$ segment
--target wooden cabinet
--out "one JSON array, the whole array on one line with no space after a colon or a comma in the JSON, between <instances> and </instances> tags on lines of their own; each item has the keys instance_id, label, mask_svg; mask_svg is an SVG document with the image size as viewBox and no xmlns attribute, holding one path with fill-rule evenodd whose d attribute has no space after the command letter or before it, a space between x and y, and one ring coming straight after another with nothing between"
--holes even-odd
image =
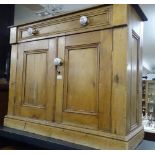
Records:
<instances>
[{"instance_id":1,"label":"wooden cabinet","mask_svg":"<svg viewBox=\"0 0 155 155\"><path fill-rule=\"evenodd\" d=\"M66 14L36 22L12 27L10 41L12 45L10 89L8 113L5 118L5 126L63 140L99 149L132 149L136 147L143 138L143 128L141 124L141 62L142 32L141 21L146 19L140 8L136 5L103 5L73 13ZM79 19L84 16L90 21L84 25L80 24ZM54 62L58 57L61 62L55 66ZM136 13L136 8L140 10Z\"/></svg>"}]
</instances>

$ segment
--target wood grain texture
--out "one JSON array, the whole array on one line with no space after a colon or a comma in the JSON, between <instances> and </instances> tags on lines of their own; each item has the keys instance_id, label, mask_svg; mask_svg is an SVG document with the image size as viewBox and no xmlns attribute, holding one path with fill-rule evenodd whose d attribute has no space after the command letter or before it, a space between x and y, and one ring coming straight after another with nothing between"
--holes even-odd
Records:
<instances>
[{"instance_id":1,"label":"wood grain texture","mask_svg":"<svg viewBox=\"0 0 155 155\"><path fill-rule=\"evenodd\" d=\"M64 111L62 116L63 124L74 126L79 127L91 129L96 129L97 131L98 127L98 117L95 115L93 115L89 113L88 114L86 113L79 113L75 111Z\"/></svg>"},{"instance_id":2,"label":"wood grain texture","mask_svg":"<svg viewBox=\"0 0 155 155\"><path fill-rule=\"evenodd\" d=\"M131 138L128 144L128 149L134 150L143 139L144 137L144 130L141 130L137 135L132 137L132 140Z\"/></svg>"},{"instance_id":3,"label":"wood grain texture","mask_svg":"<svg viewBox=\"0 0 155 155\"><path fill-rule=\"evenodd\" d=\"M139 70L138 66L139 67L138 61L139 53L139 39L141 39L137 35L133 33L132 36L132 49L131 53L132 57L131 56L132 61L131 72L131 100L130 109L131 107L131 114L130 118L131 122L130 121L131 125L131 130L135 128L137 126L138 120L138 107L137 107L139 103L139 97L138 99L139 91L139 82L138 84L139 79L138 78Z\"/></svg>"},{"instance_id":4,"label":"wood grain texture","mask_svg":"<svg viewBox=\"0 0 155 155\"><path fill-rule=\"evenodd\" d=\"M55 90L55 70L53 62L54 60L56 48L55 41L55 39L51 39L50 42L50 51L49 48L49 40L39 41L28 43L20 44L18 54L19 52L17 71L17 80L18 78L17 85L16 100L15 115L20 115L24 117L31 117L35 119L43 119L52 121L54 113L53 110L54 110ZM51 78L51 76L52 72L53 74Z\"/></svg>"},{"instance_id":5,"label":"wood grain texture","mask_svg":"<svg viewBox=\"0 0 155 155\"><path fill-rule=\"evenodd\" d=\"M45 20L47 21L40 22L33 24L28 25L19 27L18 32L19 33L18 40L28 39L33 38L51 35L53 34L57 34L70 32L74 32L79 30L88 29L92 29L98 27L106 27L110 25L111 21L111 6L107 6L106 8L105 6L99 8L81 12L66 16L53 19ZM85 27L81 26L79 21L81 16L87 16L89 19L89 24L86 26ZM36 35L29 35L27 31L27 29L30 27L34 27L38 29L39 33Z\"/></svg>"},{"instance_id":6,"label":"wood grain texture","mask_svg":"<svg viewBox=\"0 0 155 155\"><path fill-rule=\"evenodd\" d=\"M23 53L24 55L24 60L23 79L24 77L23 82L24 84L22 90L23 88L23 104L27 105L28 106L36 106L45 107L46 99L46 78L47 70L46 66L47 60L47 51L45 50L35 50L33 51L27 51Z\"/></svg>"},{"instance_id":7,"label":"wood grain texture","mask_svg":"<svg viewBox=\"0 0 155 155\"><path fill-rule=\"evenodd\" d=\"M102 130L106 131L111 132L111 127L112 119L111 114L112 116L111 109L111 104L112 98L111 100L112 88L112 50L112 44L113 40L112 35L112 30L108 29L110 30L102 31L100 36L101 42L100 46L101 50L100 55L100 66L99 89L99 129Z\"/></svg>"},{"instance_id":8,"label":"wood grain texture","mask_svg":"<svg viewBox=\"0 0 155 155\"><path fill-rule=\"evenodd\" d=\"M113 14L112 22L113 26L123 25L127 25L128 23L128 12L129 14L128 9L128 5L126 4L116 4L118 5L113 5L113 12L112 16Z\"/></svg>"},{"instance_id":9,"label":"wood grain texture","mask_svg":"<svg viewBox=\"0 0 155 155\"><path fill-rule=\"evenodd\" d=\"M5 118L5 124L6 126L15 128L21 130L33 133L36 133L45 136L63 140L68 141L73 143L82 145L87 146L98 149L105 149L103 150L110 149L115 149L113 150L119 149L117 150L126 149L134 149L139 144L143 137L143 131L142 129L132 136L133 137L125 141L126 137L124 140L120 140L118 135L115 136L115 138L110 136L108 137L104 136L104 134L99 136L94 133L89 132L89 135L88 133L83 131L73 130L72 127L66 128L67 127L64 128L48 124L45 122L34 122L36 121L26 119L26 120L20 118L18 119L19 118L7 117L9 118Z\"/></svg>"},{"instance_id":10,"label":"wood grain texture","mask_svg":"<svg viewBox=\"0 0 155 155\"><path fill-rule=\"evenodd\" d=\"M137 134L144 129L143 128L142 126L141 126L136 129L132 132L125 136L123 136L119 135L106 132L97 130L94 130L86 128L78 127L74 126L70 126L66 124L58 123L60 124L51 122L45 120L43 121L44 120L39 120L30 118L26 118L18 116L14 116L8 115L5 117L7 123L7 120L22 121L30 122L36 124L41 124L46 126L50 126L56 128L60 128L70 130L81 132L88 134L88 133L91 134L98 136L109 138L115 139L123 141L128 141ZM8 124L9 126L9 123Z\"/></svg>"},{"instance_id":11,"label":"wood grain texture","mask_svg":"<svg viewBox=\"0 0 155 155\"><path fill-rule=\"evenodd\" d=\"M56 72L55 67L53 61L54 63L54 58L56 57L57 53L57 38L53 38L55 39L50 39L49 42L49 51L47 59L47 64L48 66L47 71L47 75L45 76L49 77L47 79L47 97L46 114L46 120L50 121L54 121L55 117L55 110L56 94Z\"/></svg>"},{"instance_id":12,"label":"wood grain texture","mask_svg":"<svg viewBox=\"0 0 155 155\"><path fill-rule=\"evenodd\" d=\"M127 131L128 133L135 128L137 127L135 126L141 126L141 122L142 106L141 102L142 100L142 79L141 81L142 73L142 52L143 32L143 25L142 25L140 17L139 17L134 9L130 6L128 6L129 13L129 17L128 22L129 23L128 30L128 42L127 63L128 61L127 72L128 89L127 94L128 94L127 109ZM135 125L133 125L134 123L132 122L136 122ZM134 95L135 97L135 98L133 97ZM137 56L137 60L136 58ZM135 118L134 116L135 114Z\"/></svg>"},{"instance_id":13,"label":"wood grain texture","mask_svg":"<svg viewBox=\"0 0 155 155\"><path fill-rule=\"evenodd\" d=\"M56 105L56 112L62 113L61 116L55 116L59 118L59 122L67 123L71 125L75 125L80 126L80 121L82 126L88 128L93 128L103 130L110 131L111 121L110 113L111 89L111 84L112 72L110 68L106 75L105 73L107 64L108 66L112 66L112 58L111 54L112 48L112 30L106 30L101 32L99 31L88 33L68 36L61 41L65 47L61 46L60 50L63 49L65 54L64 55L64 66L59 67L62 72L63 68L65 70L64 74L59 73L62 75L63 82L60 84L64 83L64 89L61 84L61 89L63 89L63 96L61 90L61 96L57 96L57 98L64 98L60 100L62 105ZM108 81L104 82L105 77ZM90 119L93 121L88 121L90 115ZM95 36L93 40L91 36ZM57 110L60 108L62 110ZM72 121L75 119L75 122ZM63 54L60 55L63 56Z\"/></svg>"},{"instance_id":14,"label":"wood grain texture","mask_svg":"<svg viewBox=\"0 0 155 155\"><path fill-rule=\"evenodd\" d=\"M89 47L85 47L85 49L80 49L80 47L76 49L68 49L68 51L66 51L66 57L65 61L67 61L68 65L67 67L66 65L67 79L66 78L67 86L65 91L67 91L64 110L68 110L82 112L92 113L96 113L98 108L97 103L97 76L98 69L97 60L97 56L98 52L96 47L93 48L88 46ZM79 98L82 98L82 101L79 101Z\"/></svg>"},{"instance_id":15,"label":"wood grain texture","mask_svg":"<svg viewBox=\"0 0 155 155\"><path fill-rule=\"evenodd\" d=\"M14 113L15 96L16 90L16 74L17 62L18 54L17 56L18 52L18 46L16 45L12 45L11 56L11 63L10 67L11 65L10 71L10 75L9 90L9 100L8 113L9 115L13 115Z\"/></svg>"},{"instance_id":16,"label":"wood grain texture","mask_svg":"<svg viewBox=\"0 0 155 155\"><path fill-rule=\"evenodd\" d=\"M64 68L65 66L64 83L64 97L63 110L62 119L63 123L68 123L74 125L72 124L79 126L81 123L81 126L86 127L93 128L97 129L98 127L98 80L99 53L98 44L99 36L98 35L94 33L78 34L80 35L68 36L66 39L65 57L64 58L65 63ZM92 35L95 34L98 37L91 44L92 40L87 38L87 37ZM75 119L75 122L72 121Z\"/></svg>"},{"instance_id":17,"label":"wood grain texture","mask_svg":"<svg viewBox=\"0 0 155 155\"><path fill-rule=\"evenodd\" d=\"M126 135L126 114L127 90L127 67L126 65L127 55L126 51L128 43L127 40L127 27L120 27L122 28L117 28L113 30L113 72L113 77L112 96L112 108L111 106L112 114L112 133L118 134L121 135Z\"/></svg>"},{"instance_id":18,"label":"wood grain texture","mask_svg":"<svg viewBox=\"0 0 155 155\"><path fill-rule=\"evenodd\" d=\"M64 65L62 65L62 66L58 68L60 72L61 77L62 75L62 80L58 79L56 79L56 98L55 113L55 121L58 123L62 122L62 116L63 104L63 100L64 96L63 96L64 80ZM57 56L58 58L62 58L62 59L64 58L65 44L65 37L62 37L58 38L58 47Z\"/></svg>"}]
</instances>

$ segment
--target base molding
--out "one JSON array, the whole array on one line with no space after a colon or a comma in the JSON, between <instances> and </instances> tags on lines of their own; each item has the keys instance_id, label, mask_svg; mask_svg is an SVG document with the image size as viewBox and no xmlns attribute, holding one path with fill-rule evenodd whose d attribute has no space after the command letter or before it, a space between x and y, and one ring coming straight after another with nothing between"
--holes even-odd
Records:
<instances>
[{"instance_id":1,"label":"base molding","mask_svg":"<svg viewBox=\"0 0 155 155\"><path fill-rule=\"evenodd\" d=\"M141 127L134 131L130 134L126 136L121 136L108 133L101 132L101 130L98 134L97 131L93 131L89 132L91 130L84 129L86 130L81 129L81 130L75 127L66 127L65 129L65 125L61 125L44 121L40 121L24 118L13 116L6 116L4 122L4 126L28 132L33 133L40 135L57 139L60 139L69 142L82 145L93 148L98 149L126 149L132 149L136 148L139 143L141 142L144 137L144 132L142 127Z\"/></svg>"}]
</instances>

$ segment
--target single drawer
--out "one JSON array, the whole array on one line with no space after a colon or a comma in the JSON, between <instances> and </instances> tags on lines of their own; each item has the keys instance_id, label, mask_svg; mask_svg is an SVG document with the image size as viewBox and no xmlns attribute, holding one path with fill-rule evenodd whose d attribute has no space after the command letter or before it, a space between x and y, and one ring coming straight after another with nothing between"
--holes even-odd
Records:
<instances>
[{"instance_id":1,"label":"single drawer","mask_svg":"<svg viewBox=\"0 0 155 155\"><path fill-rule=\"evenodd\" d=\"M103 7L96 8L89 10L79 12L71 14L65 15L64 16L62 15L58 17L49 19L46 19L42 21L34 23L35 24L30 24L18 27L18 41L25 40L33 38L44 37L48 37L53 35L62 34L62 33L65 34L73 32L73 33L81 31L88 31L92 29L92 30L100 28L104 28L111 25L111 6L101 6Z\"/></svg>"}]
</instances>

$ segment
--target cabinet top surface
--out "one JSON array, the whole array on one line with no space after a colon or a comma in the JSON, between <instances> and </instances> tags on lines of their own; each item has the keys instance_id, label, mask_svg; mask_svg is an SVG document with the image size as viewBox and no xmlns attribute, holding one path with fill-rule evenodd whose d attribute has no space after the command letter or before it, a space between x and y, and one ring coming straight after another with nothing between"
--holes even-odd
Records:
<instances>
[{"instance_id":1,"label":"cabinet top surface","mask_svg":"<svg viewBox=\"0 0 155 155\"><path fill-rule=\"evenodd\" d=\"M31 22L28 22L20 24L9 26L9 28L20 26L22 26L35 23L38 22L46 21L47 20L56 18L61 17L68 15L70 15L74 13L74 14L77 13L84 11L85 11L97 8L109 6L111 5L112 7L112 4L104 4L100 5L96 5L92 7L87 7L87 8L73 11L61 13L57 15L50 17L38 20L35 20ZM134 8L141 19L142 21L146 21L148 20L144 13L138 4L135 4L131 6Z\"/></svg>"}]
</instances>

